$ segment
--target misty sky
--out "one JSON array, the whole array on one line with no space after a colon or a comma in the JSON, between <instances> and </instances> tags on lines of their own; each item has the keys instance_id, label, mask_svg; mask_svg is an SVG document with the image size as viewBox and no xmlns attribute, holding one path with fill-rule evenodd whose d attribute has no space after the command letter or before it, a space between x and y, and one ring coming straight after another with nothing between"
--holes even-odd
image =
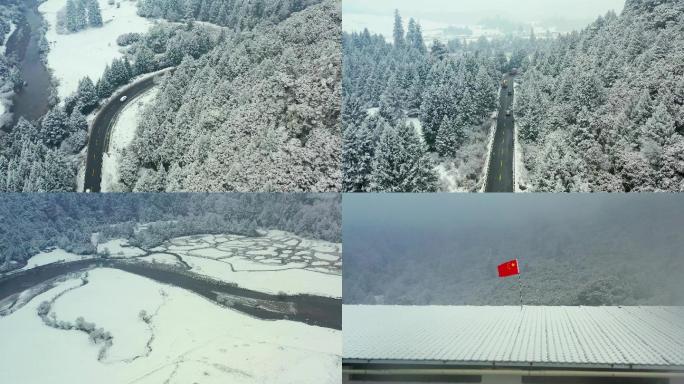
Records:
<instances>
[{"instance_id":1,"label":"misty sky","mask_svg":"<svg viewBox=\"0 0 684 384\"><path fill-rule=\"evenodd\" d=\"M526 194L439 194L343 194L343 218L344 226L351 226L361 224L365 226L408 226L449 227L455 230L461 227L486 226L494 227L503 226L525 226L532 222L554 222L560 225L571 220L590 221L605 219L608 212L612 214L617 211L620 216L619 220L625 220L629 218L646 223L652 220L660 221L662 225L678 225L684 228L684 196L664 194L546 194L542 193Z\"/></svg>"},{"instance_id":2,"label":"misty sky","mask_svg":"<svg viewBox=\"0 0 684 384\"><path fill-rule=\"evenodd\" d=\"M384 296L385 303L498 305L513 304L518 300L515 279L498 279L495 266L513 258L519 259L529 304L578 305L581 292L594 291L592 284L618 281L615 292L627 292L625 298L610 298L623 305L684 303L682 252L684 248L684 195L651 193L647 194L535 194L347 194L343 195L344 295L346 303L373 303L376 296Z\"/></svg>"},{"instance_id":3,"label":"misty sky","mask_svg":"<svg viewBox=\"0 0 684 384\"><path fill-rule=\"evenodd\" d=\"M565 25L569 24L576 28L580 28L610 10L621 11L624 5L624 0L460 0L425 0L421 1L409 0L342 0L343 26L345 31L361 30L365 27L374 32L387 36L391 35L394 9L399 9L405 18L414 17L427 29L445 27L449 25L473 25L485 18L499 17L509 20L527 24L535 22L553 23Z\"/></svg>"}]
</instances>

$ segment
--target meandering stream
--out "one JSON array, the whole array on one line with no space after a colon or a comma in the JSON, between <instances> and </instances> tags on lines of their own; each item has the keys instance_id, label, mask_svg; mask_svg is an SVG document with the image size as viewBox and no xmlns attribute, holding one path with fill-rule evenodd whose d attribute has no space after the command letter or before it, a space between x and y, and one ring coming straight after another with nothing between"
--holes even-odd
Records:
<instances>
[{"instance_id":1,"label":"meandering stream","mask_svg":"<svg viewBox=\"0 0 684 384\"><path fill-rule=\"evenodd\" d=\"M40 30L42 23L42 18L39 12L36 0L27 0L22 22L18 25L16 30L9 38L7 42L7 54L16 56L19 60L19 68L26 85L15 93L11 110L13 114L13 125L21 116L30 121L36 121L47 112L49 106L50 86L50 76L47 68L41 60L39 44L40 40Z\"/></svg>"},{"instance_id":2,"label":"meandering stream","mask_svg":"<svg viewBox=\"0 0 684 384\"><path fill-rule=\"evenodd\" d=\"M228 283L212 279L178 268L142 262L106 259L92 259L69 262L48 264L19 272L0 278L0 301L38 285L60 277L100 267L113 268L149 278L155 281L192 291L223 306L219 296L229 296L247 299L243 302L238 301L232 304L231 308L261 319L286 319L334 329L341 329L342 313L342 304L340 299L307 295L274 295L241 288ZM294 310L279 310L280 307ZM283 306L273 305L279 303Z\"/></svg>"}]
</instances>

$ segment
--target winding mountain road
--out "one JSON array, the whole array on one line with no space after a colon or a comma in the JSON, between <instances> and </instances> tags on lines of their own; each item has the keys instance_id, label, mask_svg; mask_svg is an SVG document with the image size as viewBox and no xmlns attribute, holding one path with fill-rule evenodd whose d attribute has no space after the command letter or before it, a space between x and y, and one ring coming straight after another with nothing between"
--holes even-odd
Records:
<instances>
[{"instance_id":1,"label":"winding mountain road","mask_svg":"<svg viewBox=\"0 0 684 384\"><path fill-rule=\"evenodd\" d=\"M496 129L489 159L489 168L485 188L485 192L514 192L513 170L514 152L514 118L512 113L507 117L506 110L512 110L512 104L514 95L513 76L508 74L503 78L508 82L508 87L504 88L502 87L500 91L500 102Z\"/></svg>"},{"instance_id":2,"label":"winding mountain road","mask_svg":"<svg viewBox=\"0 0 684 384\"><path fill-rule=\"evenodd\" d=\"M100 192L101 187L103 155L108 149L111 131L119 115L125 106L155 86L155 79L160 75L173 70L170 68L159 72L152 76L147 77L132 84L115 94L108 103L103 106L97 114L93 122L89 137L87 155L84 185L84 190L91 192ZM128 98L123 102L119 100L124 96Z\"/></svg>"}]
</instances>

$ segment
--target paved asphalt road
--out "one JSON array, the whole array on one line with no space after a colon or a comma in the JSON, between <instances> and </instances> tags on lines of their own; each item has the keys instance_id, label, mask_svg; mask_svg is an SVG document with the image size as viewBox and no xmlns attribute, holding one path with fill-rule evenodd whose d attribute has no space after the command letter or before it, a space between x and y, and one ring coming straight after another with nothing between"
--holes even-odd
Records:
<instances>
[{"instance_id":1,"label":"paved asphalt road","mask_svg":"<svg viewBox=\"0 0 684 384\"><path fill-rule=\"evenodd\" d=\"M514 141L513 115L511 111L511 116L506 116L506 110L512 109L513 93L513 77L507 74L505 78L508 82L508 88L501 88L500 97L500 104L496 130L490 156L489 168L485 191L488 192L514 192L513 171ZM510 90L511 95L507 95Z\"/></svg>"},{"instance_id":2,"label":"paved asphalt road","mask_svg":"<svg viewBox=\"0 0 684 384\"><path fill-rule=\"evenodd\" d=\"M109 103L104 106L97 115L95 119L90 133L88 145L84 189L91 192L100 192L101 177L103 153L108 150L109 135L118 115L126 105L155 85L154 79L158 76L151 76L133 84L116 94ZM127 96L127 100L124 102L119 101L123 96Z\"/></svg>"}]
</instances>

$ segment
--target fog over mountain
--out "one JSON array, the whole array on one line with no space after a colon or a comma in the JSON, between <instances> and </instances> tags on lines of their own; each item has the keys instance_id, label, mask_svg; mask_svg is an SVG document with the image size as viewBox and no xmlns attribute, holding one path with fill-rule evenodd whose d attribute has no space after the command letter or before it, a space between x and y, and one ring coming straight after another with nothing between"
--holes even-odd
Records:
<instances>
[{"instance_id":1,"label":"fog over mountain","mask_svg":"<svg viewBox=\"0 0 684 384\"><path fill-rule=\"evenodd\" d=\"M569 0L552 1L540 0L520 0L516 1L496 0L434 0L419 2L408 0L343 0L343 29L349 31L359 31L366 27L373 32L391 36L392 28L392 11L397 8L403 13L413 15L427 30L438 26L445 27L452 25L475 25L485 20L494 19L523 24L540 23L547 27L553 25L563 31L582 28L597 17L611 10L619 13L624 5L624 0L579 0L575 1Z\"/></svg>"},{"instance_id":2,"label":"fog over mountain","mask_svg":"<svg viewBox=\"0 0 684 384\"><path fill-rule=\"evenodd\" d=\"M520 300L517 277L498 279L496 265L517 257L520 262L525 305L684 305L682 281L684 238L681 229L684 222L684 198L676 195L654 194L617 195L599 194L465 195L434 194L418 195L345 195L343 206L344 277L343 296L347 304L414 304L518 305Z\"/></svg>"}]
</instances>

